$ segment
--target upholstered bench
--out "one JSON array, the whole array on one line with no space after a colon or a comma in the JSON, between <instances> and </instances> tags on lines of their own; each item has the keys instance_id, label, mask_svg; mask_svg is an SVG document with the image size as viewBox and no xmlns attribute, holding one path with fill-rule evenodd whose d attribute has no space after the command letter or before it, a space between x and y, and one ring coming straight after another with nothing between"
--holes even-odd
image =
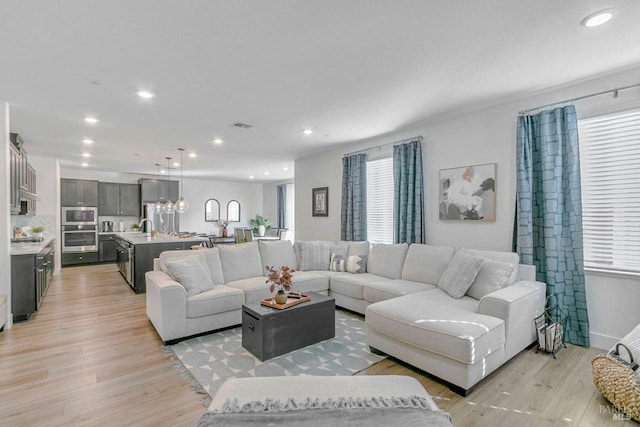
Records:
<instances>
[{"instance_id":1,"label":"upholstered bench","mask_svg":"<svg viewBox=\"0 0 640 427\"><path fill-rule=\"evenodd\" d=\"M387 375L383 376L306 376L264 377L233 379L224 383L215 394L207 412L201 418L198 426L220 425L268 425L271 421L277 425L294 422L298 425L385 425L413 425L452 426L449 414L440 410L420 383L414 377Z\"/></svg>"}]
</instances>

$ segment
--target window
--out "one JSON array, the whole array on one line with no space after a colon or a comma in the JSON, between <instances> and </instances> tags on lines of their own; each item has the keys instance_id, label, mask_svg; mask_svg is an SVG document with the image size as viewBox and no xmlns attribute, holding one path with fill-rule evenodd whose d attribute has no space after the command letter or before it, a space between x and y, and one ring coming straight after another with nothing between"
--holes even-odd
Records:
<instances>
[{"instance_id":1,"label":"window","mask_svg":"<svg viewBox=\"0 0 640 427\"><path fill-rule=\"evenodd\" d=\"M393 161L392 157L387 157L380 159L367 161L367 239L373 243L393 243L393 202L394 198L393 171Z\"/></svg>"},{"instance_id":2,"label":"window","mask_svg":"<svg viewBox=\"0 0 640 427\"><path fill-rule=\"evenodd\" d=\"M640 273L640 110L635 110L587 119L579 121L580 155L583 212L584 258L586 268L624 272Z\"/></svg>"}]
</instances>

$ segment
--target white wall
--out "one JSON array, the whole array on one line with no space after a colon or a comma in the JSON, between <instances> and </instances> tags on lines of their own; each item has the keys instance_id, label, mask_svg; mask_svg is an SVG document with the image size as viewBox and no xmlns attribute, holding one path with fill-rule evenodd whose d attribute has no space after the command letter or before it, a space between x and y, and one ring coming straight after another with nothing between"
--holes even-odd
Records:
<instances>
[{"instance_id":1,"label":"white wall","mask_svg":"<svg viewBox=\"0 0 640 427\"><path fill-rule=\"evenodd\" d=\"M296 161L296 208L297 238L301 240L318 239L338 240L340 236L341 160L343 154L362 148L380 145L419 135L423 135L423 162L425 173L425 188L427 244L500 250L511 250L515 193L515 146L517 113L521 110L587 94L638 83L640 66L622 72L559 88L554 88L541 93L461 115L428 120L404 131L361 142L352 146L305 158ZM497 218L495 222L475 223L457 221L447 222L438 219L438 175L440 169L483 163L497 163ZM640 302L640 280L587 275L587 304L590 311L592 345L606 349L640 322L640 310L635 306L620 304L620 300ZM618 98L602 96L575 103L580 117L628 108L635 105L640 107L640 90L621 91ZM330 209L328 218L311 217L311 188L329 185Z\"/></svg>"},{"instance_id":2,"label":"white wall","mask_svg":"<svg viewBox=\"0 0 640 427\"><path fill-rule=\"evenodd\" d=\"M0 185L0 204L6 208L0 210L0 229L6 230L0 233L0 294L7 296L7 311L6 328L10 328L12 323L11 308L11 274L10 251L10 238L11 234L10 217L10 165L9 149L10 139L9 135L10 131L9 123L9 104L0 100L0 165L4 165L3 173L2 185Z\"/></svg>"}]
</instances>

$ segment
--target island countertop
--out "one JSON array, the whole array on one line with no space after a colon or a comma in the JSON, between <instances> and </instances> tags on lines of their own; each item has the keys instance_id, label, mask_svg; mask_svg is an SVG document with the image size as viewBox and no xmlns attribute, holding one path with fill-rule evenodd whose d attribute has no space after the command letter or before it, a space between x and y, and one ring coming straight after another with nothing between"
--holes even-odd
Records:
<instances>
[{"instance_id":1,"label":"island countertop","mask_svg":"<svg viewBox=\"0 0 640 427\"><path fill-rule=\"evenodd\" d=\"M144 244L164 243L181 242L196 242L198 243L209 240L207 238L194 236L184 237L171 236L162 234L157 234L153 236L150 236L142 232L114 232L116 237L135 245Z\"/></svg>"}]
</instances>

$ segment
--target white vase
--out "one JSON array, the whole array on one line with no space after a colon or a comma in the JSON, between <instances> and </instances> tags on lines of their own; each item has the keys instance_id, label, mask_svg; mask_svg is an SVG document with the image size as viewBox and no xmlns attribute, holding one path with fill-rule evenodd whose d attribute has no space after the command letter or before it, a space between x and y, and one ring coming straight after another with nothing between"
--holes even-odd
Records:
<instances>
[{"instance_id":1,"label":"white vase","mask_svg":"<svg viewBox=\"0 0 640 427\"><path fill-rule=\"evenodd\" d=\"M264 236L265 232L265 226L263 225L259 225L258 228L258 232L259 236Z\"/></svg>"}]
</instances>

